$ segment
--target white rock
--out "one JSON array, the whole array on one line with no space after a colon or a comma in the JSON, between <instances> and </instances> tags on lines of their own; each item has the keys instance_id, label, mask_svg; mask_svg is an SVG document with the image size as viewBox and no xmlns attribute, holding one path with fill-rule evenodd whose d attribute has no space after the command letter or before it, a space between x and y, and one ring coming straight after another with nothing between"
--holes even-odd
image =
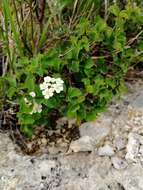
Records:
<instances>
[{"instance_id":1,"label":"white rock","mask_svg":"<svg viewBox=\"0 0 143 190\"><path fill-rule=\"evenodd\" d=\"M125 157L128 161L129 160L136 162L137 161L138 151L139 153L140 141L140 136L138 134L134 133L130 133L128 136L127 152L127 153Z\"/></svg>"},{"instance_id":2,"label":"white rock","mask_svg":"<svg viewBox=\"0 0 143 190\"><path fill-rule=\"evenodd\" d=\"M93 143L92 138L91 138L88 136L84 136L75 141L72 141L70 145L70 150L74 152L90 151L93 151Z\"/></svg>"},{"instance_id":3,"label":"white rock","mask_svg":"<svg viewBox=\"0 0 143 190\"><path fill-rule=\"evenodd\" d=\"M143 145L141 145L139 151L139 152L142 156L143 158Z\"/></svg>"},{"instance_id":4,"label":"white rock","mask_svg":"<svg viewBox=\"0 0 143 190\"><path fill-rule=\"evenodd\" d=\"M121 150L125 148L126 146L126 139L122 137L118 136L120 137L116 137L115 140L115 145L118 150Z\"/></svg>"},{"instance_id":5,"label":"white rock","mask_svg":"<svg viewBox=\"0 0 143 190\"><path fill-rule=\"evenodd\" d=\"M128 165L126 161L118 157L112 157L111 160L113 165L115 169L122 170L120 169L125 169L127 166Z\"/></svg>"},{"instance_id":6,"label":"white rock","mask_svg":"<svg viewBox=\"0 0 143 190\"><path fill-rule=\"evenodd\" d=\"M117 183L120 184L120 189L129 190L143 190L143 169L141 165L142 164L136 163L135 164L131 164L130 166L123 170L112 170L112 179L116 180Z\"/></svg>"},{"instance_id":7,"label":"white rock","mask_svg":"<svg viewBox=\"0 0 143 190\"><path fill-rule=\"evenodd\" d=\"M49 161L48 159L48 161L44 160L40 160L42 161L40 162L38 167L37 170L38 171L39 169L39 173L44 176L48 175L50 173L51 169L51 168L55 168L56 164L57 163L53 160Z\"/></svg>"},{"instance_id":8,"label":"white rock","mask_svg":"<svg viewBox=\"0 0 143 190\"><path fill-rule=\"evenodd\" d=\"M107 144L107 145L104 146L99 148L98 151L98 155L101 156L113 156L114 154L113 146L112 148L111 146Z\"/></svg>"}]
</instances>

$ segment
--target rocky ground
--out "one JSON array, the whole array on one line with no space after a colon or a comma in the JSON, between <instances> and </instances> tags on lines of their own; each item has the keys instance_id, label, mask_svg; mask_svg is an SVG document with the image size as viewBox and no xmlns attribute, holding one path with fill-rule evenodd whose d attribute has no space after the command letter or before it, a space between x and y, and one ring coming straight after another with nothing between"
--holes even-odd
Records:
<instances>
[{"instance_id":1,"label":"rocky ground","mask_svg":"<svg viewBox=\"0 0 143 190\"><path fill-rule=\"evenodd\" d=\"M128 87L128 93L124 94L120 100L114 100L105 113L101 114L95 122L83 123L79 130L80 138L72 141L67 149L57 154L57 149L52 148L48 153L39 154L31 156L25 155L22 152L11 140L6 133L0 133L0 190L143 190L143 81L139 80L138 81L126 84ZM59 142L59 146L64 147L63 142Z\"/></svg>"}]
</instances>

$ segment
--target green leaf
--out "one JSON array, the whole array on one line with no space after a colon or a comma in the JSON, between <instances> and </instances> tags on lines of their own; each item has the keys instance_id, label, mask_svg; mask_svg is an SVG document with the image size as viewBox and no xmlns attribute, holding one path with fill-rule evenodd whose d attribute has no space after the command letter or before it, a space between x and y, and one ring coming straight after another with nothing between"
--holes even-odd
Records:
<instances>
[{"instance_id":1,"label":"green leaf","mask_svg":"<svg viewBox=\"0 0 143 190\"><path fill-rule=\"evenodd\" d=\"M116 86L116 81L115 80L111 78L107 78L106 81L107 88L108 86L111 87L113 90Z\"/></svg>"},{"instance_id":2,"label":"green leaf","mask_svg":"<svg viewBox=\"0 0 143 190\"><path fill-rule=\"evenodd\" d=\"M107 103L108 102L112 100L112 95L113 97L112 91L111 91L107 89L103 89L105 90L101 90L100 93L100 100L105 99Z\"/></svg>"},{"instance_id":3,"label":"green leaf","mask_svg":"<svg viewBox=\"0 0 143 190\"><path fill-rule=\"evenodd\" d=\"M103 76L101 75L97 75L95 78L95 85L99 87L104 86L105 86L105 81Z\"/></svg>"},{"instance_id":4,"label":"green leaf","mask_svg":"<svg viewBox=\"0 0 143 190\"><path fill-rule=\"evenodd\" d=\"M83 96L79 96L77 99L77 102L80 103L84 101L85 100L85 96L81 95Z\"/></svg>"},{"instance_id":5,"label":"green leaf","mask_svg":"<svg viewBox=\"0 0 143 190\"><path fill-rule=\"evenodd\" d=\"M70 105L68 106L67 115L68 118L76 118L77 116L77 112L80 108L81 107L77 104L73 105Z\"/></svg>"},{"instance_id":6,"label":"green leaf","mask_svg":"<svg viewBox=\"0 0 143 190\"><path fill-rule=\"evenodd\" d=\"M90 111L92 112L87 112L86 115L86 120L90 121L94 121L96 119L97 115L97 111Z\"/></svg>"},{"instance_id":7,"label":"green leaf","mask_svg":"<svg viewBox=\"0 0 143 190\"><path fill-rule=\"evenodd\" d=\"M92 58L88 58L85 63L85 69L90 69L94 66L94 62Z\"/></svg>"},{"instance_id":8,"label":"green leaf","mask_svg":"<svg viewBox=\"0 0 143 190\"><path fill-rule=\"evenodd\" d=\"M28 138L32 138L33 133L33 129L32 126L28 125L22 125L20 129L27 137L28 135Z\"/></svg>"},{"instance_id":9,"label":"green leaf","mask_svg":"<svg viewBox=\"0 0 143 190\"><path fill-rule=\"evenodd\" d=\"M100 75L97 75L95 78L95 85L93 87L93 94L96 95L101 92L99 91L103 89L104 89L106 85L104 78Z\"/></svg>"},{"instance_id":10,"label":"green leaf","mask_svg":"<svg viewBox=\"0 0 143 190\"><path fill-rule=\"evenodd\" d=\"M93 89L94 90L92 85L91 84L89 79L87 78L83 79L82 82L83 82L87 93L93 93Z\"/></svg>"},{"instance_id":11,"label":"green leaf","mask_svg":"<svg viewBox=\"0 0 143 190\"><path fill-rule=\"evenodd\" d=\"M34 91L35 87L35 79L33 75L29 73L28 74L28 75L25 81L25 88L27 88L30 92L33 91Z\"/></svg>"},{"instance_id":12,"label":"green leaf","mask_svg":"<svg viewBox=\"0 0 143 190\"><path fill-rule=\"evenodd\" d=\"M82 95L82 93L80 89L72 87L71 86L68 90L68 95L69 99L71 99Z\"/></svg>"},{"instance_id":13,"label":"green leaf","mask_svg":"<svg viewBox=\"0 0 143 190\"><path fill-rule=\"evenodd\" d=\"M22 115L18 115L19 121L20 124L23 125L29 125L34 124L35 120L34 121L33 115L28 114L30 115L26 114L20 114Z\"/></svg>"},{"instance_id":14,"label":"green leaf","mask_svg":"<svg viewBox=\"0 0 143 190\"><path fill-rule=\"evenodd\" d=\"M80 107L80 108L77 112L77 117L81 119L82 120L86 119L86 111L84 106Z\"/></svg>"},{"instance_id":15,"label":"green leaf","mask_svg":"<svg viewBox=\"0 0 143 190\"><path fill-rule=\"evenodd\" d=\"M119 14L119 17L126 19L129 19L129 16L126 10L122 10Z\"/></svg>"},{"instance_id":16,"label":"green leaf","mask_svg":"<svg viewBox=\"0 0 143 190\"><path fill-rule=\"evenodd\" d=\"M19 109L20 113L25 114L23 113L27 114L31 112L32 110L32 106L30 106L27 104L25 102L23 98L20 98L18 101L20 107L20 111Z\"/></svg>"},{"instance_id":17,"label":"green leaf","mask_svg":"<svg viewBox=\"0 0 143 190\"><path fill-rule=\"evenodd\" d=\"M53 68L54 69L57 71L59 71L61 63L61 60L59 58L53 57L51 58L49 58L42 63L43 69Z\"/></svg>"},{"instance_id":18,"label":"green leaf","mask_svg":"<svg viewBox=\"0 0 143 190\"><path fill-rule=\"evenodd\" d=\"M114 49L119 50L119 51L122 50L122 45L119 41L115 40L113 44Z\"/></svg>"},{"instance_id":19,"label":"green leaf","mask_svg":"<svg viewBox=\"0 0 143 190\"><path fill-rule=\"evenodd\" d=\"M17 83L15 77L16 76L10 77L11 76L7 76L3 78L8 82L8 83L11 87L15 87L16 88L17 87Z\"/></svg>"},{"instance_id":20,"label":"green leaf","mask_svg":"<svg viewBox=\"0 0 143 190\"><path fill-rule=\"evenodd\" d=\"M84 35L80 41L79 39L78 46L80 50L82 49L86 49L84 50L89 51L89 45L90 47L89 42L89 41L87 37L85 36Z\"/></svg>"},{"instance_id":21,"label":"green leaf","mask_svg":"<svg viewBox=\"0 0 143 190\"><path fill-rule=\"evenodd\" d=\"M125 82L121 81L119 86L117 90L117 92L119 96L123 93L127 92L127 88L124 83Z\"/></svg>"},{"instance_id":22,"label":"green leaf","mask_svg":"<svg viewBox=\"0 0 143 190\"><path fill-rule=\"evenodd\" d=\"M71 71L75 72L79 72L79 61L73 61L69 63L69 67Z\"/></svg>"},{"instance_id":23,"label":"green leaf","mask_svg":"<svg viewBox=\"0 0 143 190\"><path fill-rule=\"evenodd\" d=\"M77 46L78 38L79 37L71 36L70 39L71 43L76 46Z\"/></svg>"},{"instance_id":24,"label":"green leaf","mask_svg":"<svg viewBox=\"0 0 143 190\"><path fill-rule=\"evenodd\" d=\"M15 95L16 95L17 89L14 87L10 87L7 92L6 92L8 97L11 98Z\"/></svg>"},{"instance_id":25,"label":"green leaf","mask_svg":"<svg viewBox=\"0 0 143 190\"><path fill-rule=\"evenodd\" d=\"M97 16L95 20L95 28L96 30L99 34L100 36L100 32L102 32L106 31L107 25L107 24L104 19L103 19L99 16Z\"/></svg>"},{"instance_id":26,"label":"green leaf","mask_svg":"<svg viewBox=\"0 0 143 190\"><path fill-rule=\"evenodd\" d=\"M113 30L112 28L108 26L106 29L106 34L107 38L110 38L112 34Z\"/></svg>"},{"instance_id":27,"label":"green leaf","mask_svg":"<svg viewBox=\"0 0 143 190\"><path fill-rule=\"evenodd\" d=\"M119 7L115 4L109 7L109 12L115 15L116 16L118 16L120 12L120 11Z\"/></svg>"},{"instance_id":28,"label":"green leaf","mask_svg":"<svg viewBox=\"0 0 143 190\"><path fill-rule=\"evenodd\" d=\"M56 98L53 97L49 99L48 100L44 99L43 98L43 102L42 103L48 107L46 108L51 108L49 109L56 108L58 106L58 102Z\"/></svg>"}]
</instances>

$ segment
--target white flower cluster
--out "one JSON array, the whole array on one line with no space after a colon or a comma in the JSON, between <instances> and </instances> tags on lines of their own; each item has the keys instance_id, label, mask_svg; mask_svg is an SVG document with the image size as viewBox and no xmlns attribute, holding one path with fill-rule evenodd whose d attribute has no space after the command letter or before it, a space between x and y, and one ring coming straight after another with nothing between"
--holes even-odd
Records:
<instances>
[{"instance_id":1,"label":"white flower cluster","mask_svg":"<svg viewBox=\"0 0 143 190\"><path fill-rule=\"evenodd\" d=\"M40 88L42 92L42 95L43 93L45 99L48 99L54 95L54 92L59 93L62 91L63 91L64 87L63 88L64 81L60 78L53 78L49 76L47 76L44 78L44 82L40 84Z\"/></svg>"}]
</instances>

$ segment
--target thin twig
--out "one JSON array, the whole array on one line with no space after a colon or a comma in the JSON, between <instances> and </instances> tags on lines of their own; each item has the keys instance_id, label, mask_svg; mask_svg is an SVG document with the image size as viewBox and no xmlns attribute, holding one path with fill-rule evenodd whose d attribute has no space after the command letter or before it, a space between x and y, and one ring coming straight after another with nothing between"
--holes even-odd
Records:
<instances>
[{"instance_id":1,"label":"thin twig","mask_svg":"<svg viewBox=\"0 0 143 190\"><path fill-rule=\"evenodd\" d=\"M127 45L131 45L135 40L137 40L139 36L143 33L143 30L141 30L134 38L130 39L127 43Z\"/></svg>"},{"instance_id":2,"label":"thin twig","mask_svg":"<svg viewBox=\"0 0 143 190\"><path fill-rule=\"evenodd\" d=\"M104 0L105 7L105 11L104 18L106 22L108 18L108 0Z\"/></svg>"}]
</instances>

